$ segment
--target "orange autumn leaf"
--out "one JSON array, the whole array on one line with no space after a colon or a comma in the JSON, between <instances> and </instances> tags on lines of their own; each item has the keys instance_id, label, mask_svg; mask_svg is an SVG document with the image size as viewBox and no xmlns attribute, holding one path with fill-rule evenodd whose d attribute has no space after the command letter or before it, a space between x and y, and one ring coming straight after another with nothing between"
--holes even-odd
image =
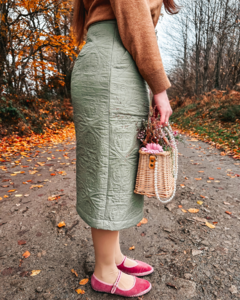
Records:
<instances>
[{"instance_id":1,"label":"orange autumn leaf","mask_svg":"<svg viewBox=\"0 0 240 300\"><path fill-rule=\"evenodd\" d=\"M185 187L185 185L184 184L180 184L181 187Z\"/></svg>"},{"instance_id":2,"label":"orange autumn leaf","mask_svg":"<svg viewBox=\"0 0 240 300\"><path fill-rule=\"evenodd\" d=\"M130 248L129 246L129 250L134 250L135 248L135 246L131 246Z\"/></svg>"},{"instance_id":3,"label":"orange autumn leaf","mask_svg":"<svg viewBox=\"0 0 240 300\"><path fill-rule=\"evenodd\" d=\"M195 180L202 180L202 178L195 178Z\"/></svg>"},{"instance_id":4,"label":"orange autumn leaf","mask_svg":"<svg viewBox=\"0 0 240 300\"><path fill-rule=\"evenodd\" d=\"M208 176L209 180L214 180L214 178L213 177L209 177Z\"/></svg>"},{"instance_id":5,"label":"orange autumn leaf","mask_svg":"<svg viewBox=\"0 0 240 300\"><path fill-rule=\"evenodd\" d=\"M74 290L79 294L85 294L85 291L79 288Z\"/></svg>"},{"instance_id":6,"label":"orange autumn leaf","mask_svg":"<svg viewBox=\"0 0 240 300\"><path fill-rule=\"evenodd\" d=\"M30 252L29 251L25 251L27 252L24 252L22 256L25 258L28 258L30 256Z\"/></svg>"},{"instance_id":7,"label":"orange autumn leaf","mask_svg":"<svg viewBox=\"0 0 240 300\"><path fill-rule=\"evenodd\" d=\"M137 225L138 227L142 225L143 224L147 224L148 222L149 221L145 218L143 218Z\"/></svg>"},{"instance_id":8,"label":"orange autumn leaf","mask_svg":"<svg viewBox=\"0 0 240 300\"><path fill-rule=\"evenodd\" d=\"M222 168L219 167L216 169L220 170Z\"/></svg>"},{"instance_id":9,"label":"orange autumn leaf","mask_svg":"<svg viewBox=\"0 0 240 300\"><path fill-rule=\"evenodd\" d=\"M10 193L16 191L15 189L13 189L11 190L7 191Z\"/></svg>"},{"instance_id":10,"label":"orange autumn leaf","mask_svg":"<svg viewBox=\"0 0 240 300\"><path fill-rule=\"evenodd\" d=\"M57 175L54 173L49 174L52 176L53 176Z\"/></svg>"},{"instance_id":11,"label":"orange autumn leaf","mask_svg":"<svg viewBox=\"0 0 240 300\"><path fill-rule=\"evenodd\" d=\"M89 279L87 277L86 279L82 279L79 283L80 285L84 285L88 283Z\"/></svg>"},{"instance_id":12,"label":"orange autumn leaf","mask_svg":"<svg viewBox=\"0 0 240 300\"><path fill-rule=\"evenodd\" d=\"M182 205L178 205L179 208L182 208Z\"/></svg>"},{"instance_id":13,"label":"orange autumn leaf","mask_svg":"<svg viewBox=\"0 0 240 300\"><path fill-rule=\"evenodd\" d=\"M198 213L199 211L199 209L198 209L191 208L187 210L191 213Z\"/></svg>"},{"instance_id":14,"label":"orange autumn leaf","mask_svg":"<svg viewBox=\"0 0 240 300\"><path fill-rule=\"evenodd\" d=\"M205 196L201 195L199 196L202 198L207 198Z\"/></svg>"},{"instance_id":15,"label":"orange autumn leaf","mask_svg":"<svg viewBox=\"0 0 240 300\"><path fill-rule=\"evenodd\" d=\"M225 211L225 213L231 215L232 213L233 212L227 211Z\"/></svg>"},{"instance_id":16,"label":"orange autumn leaf","mask_svg":"<svg viewBox=\"0 0 240 300\"><path fill-rule=\"evenodd\" d=\"M76 277L78 277L78 276L77 272L73 269L71 269L71 271L74 275L75 274Z\"/></svg>"},{"instance_id":17,"label":"orange autumn leaf","mask_svg":"<svg viewBox=\"0 0 240 300\"><path fill-rule=\"evenodd\" d=\"M0 197L0 201L4 198Z\"/></svg>"},{"instance_id":18,"label":"orange autumn leaf","mask_svg":"<svg viewBox=\"0 0 240 300\"><path fill-rule=\"evenodd\" d=\"M2 196L5 198L6 198L10 197L7 195Z\"/></svg>"},{"instance_id":19,"label":"orange autumn leaf","mask_svg":"<svg viewBox=\"0 0 240 300\"><path fill-rule=\"evenodd\" d=\"M187 213L187 210L186 210L182 208L182 210L181 208L182 212Z\"/></svg>"},{"instance_id":20,"label":"orange autumn leaf","mask_svg":"<svg viewBox=\"0 0 240 300\"><path fill-rule=\"evenodd\" d=\"M58 224L59 229L60 228L66 226L65 222L63 221L59 223Z\"/></svg>"}]
</instances>

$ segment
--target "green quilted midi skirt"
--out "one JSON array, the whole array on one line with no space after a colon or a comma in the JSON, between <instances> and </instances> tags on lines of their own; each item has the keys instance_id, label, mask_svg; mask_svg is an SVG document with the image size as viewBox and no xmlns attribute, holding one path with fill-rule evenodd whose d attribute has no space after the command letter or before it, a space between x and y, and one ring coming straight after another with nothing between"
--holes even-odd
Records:
<instances>
[{"instance_id":1,"label":"green quilted midi skirt","mask_svg":"<svg viewBox=\"0 0 240 300\"><path fill-rule=\"evenodd\" d=\"M142 120L147 118L149 110L149 99L147 85L140 74L132 57L123 45L119 34L116 20L110 20L93 23L88 30L86 43L80 52L75 62L71 79L71 94L74 113L74 121L76 133L76 179L77 195L76 208L79 215L89 226L99 229L116 231L136 225L143 218L143 209L144 197L134 193L134 189L137 172L139 154L138 150L140 145L137 139L137 131L141 125Z\"/></svg>"}]
</instances>

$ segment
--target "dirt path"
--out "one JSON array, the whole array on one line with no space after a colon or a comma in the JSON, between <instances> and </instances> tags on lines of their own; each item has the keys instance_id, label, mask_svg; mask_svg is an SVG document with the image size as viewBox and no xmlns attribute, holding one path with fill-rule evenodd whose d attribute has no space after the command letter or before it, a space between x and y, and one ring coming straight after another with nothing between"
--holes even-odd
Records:
<instances>
[{"instance_id":1,"label":"dirt path","mask_svg":"<svg viewBox=\"0 0 240 300\"><path fill-rule=\"evenodd\" d=\"M240 177L233 176L240 173L240 163L228 157L222 157L219 151L202 142L185 137L186 144L179 147L179 176L176 197L169 205L165 206L153 198L146 198L144 213L149 222L139 227L134 227L122 232L122 252L131 257L146 261L154 266L155 272L147 277L153 285L152 291L140 299L149 300L222 299L220 300L240 299ZM82 299L86 300L109 299L122 299L121 297L93 292L88 282L85 286L79 286L79 281L90 276L93 269L93 247L90 235L90 228L78 216L75 209L75 143L72 141L49 148L40 148L38 152L34 152L28 157L18 159L19 163L9 162L1 163L7 167L7 171L0 170L0 196L11 195L0 201L0 300L61 299ZM191 208L199 208L199 212L194 214L186 211ZM213 230L205 225L206 221L210 223L216 222ZM30 276L32 270L42 270L37 276ZM75 288L80 288L86 292L82 295L76 293ZM62 221L66 222L66 227L58 228L57 224ZM22 255L29 250L30 256L24 259ZM49 201L48 197L57 196L58 200ZM134 244L135 250L128 250ZM73 268L79 276L71 272ZM202 205L196 204L200 200ZM22 171L26 173L13 173ZM227 214L226 210L233 214Z\"/></svg>"}]
</instances>

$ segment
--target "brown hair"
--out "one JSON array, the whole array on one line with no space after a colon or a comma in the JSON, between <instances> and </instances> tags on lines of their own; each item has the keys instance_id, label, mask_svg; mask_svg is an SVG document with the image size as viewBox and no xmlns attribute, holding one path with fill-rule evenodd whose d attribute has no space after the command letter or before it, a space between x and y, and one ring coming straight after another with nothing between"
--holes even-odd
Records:
<instances>
[{"instance_id":1,"label":"brown hair","mask_svg":"<svg viewBox=\"0 0 240 300\"><path fill-rule=\"evenodd\" d=\"M74 8L72 25L73 29L73 32L76 38L78 45L82 42L83 42L85 33L85 17L86 11L84 5L83 0L74 0ZM180 7L176 4L174 0L163 0L166 12L170 14L177 14L179 11Z\"/></svg>"},{"instance_id":2,"label":"brown hair","mask_svg":"<svg viewBox=\"0 0 240 300\"><path fill-rule=\"evenodd\" d=\"M174 0L163 0L164 6L167 13L172 14L177 14L179 12L180 8L181 7L177 5Z\"/></svg>"}]
</instances>

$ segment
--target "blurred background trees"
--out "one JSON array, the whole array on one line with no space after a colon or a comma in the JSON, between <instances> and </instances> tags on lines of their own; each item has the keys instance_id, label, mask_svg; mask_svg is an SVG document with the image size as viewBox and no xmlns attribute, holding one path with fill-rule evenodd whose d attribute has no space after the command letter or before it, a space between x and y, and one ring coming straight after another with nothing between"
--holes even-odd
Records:
<instances>
[{"instance_id":1,"label":"blurred background trees","mask_svg":"<svg viewBox=\"0 0 240 300\"><path fill-rule=\"evenodd\" d=\"M71 30L72 1L62 0L0 0L0 137L11 133L22 134L27 134L33 131L40 133L53 124L58 124L62 121L72 121L72 111L70 103L70 79L74 61L83 45L77 46ZM161 49L164 45L163 61L166 62L166 54L172 59L168 67L168 72L172 87L168 91L170 98L179 97L178 106L188 97L205 93L214 89L223 90L228 89L240 89L240 2L233 0L181 0L182 9L178 15L168 17L171 22L165 23L166 37L161 31Z\"/></svg>"},{"instance_id":2,"label":"blurred background trees","mask_svg":"<svg viewBox=\"0 0 240 300\"><path fill-rule=\"evenodd\" d=\"M196 0L192 1L182 0L180 4L182 8L181 12L174 17L174 21L168 26L165 26L166 33L166 37L162 40L164 51L172 56L172 65L168 71L172 84L172 88L169 93L173 97L177 95L190 96L201 94L216 89L220 89L224 90L227 88L240 90L240 86L236 85L240 82L240 2L232 0ZM167 36L167 44L165 41Z\"/></svg>"},{"instance_id":3,"label":"blurred background trees","mask_svg":"<svg viewBox=\"0 0 240 300\"><path fill-rule=\"evenodd\" d=\"M10 94L24 94L28 96L37 96L47 98L56 95L66 97L70 97L70 79L73 62L78 52L73 36L70 29L71 19L72 5L71 1L59 0L0 0L0 52L1 58L0 62L1 66L0 72L1 88L3 93Z\"/></svg>"}]
</instances>

